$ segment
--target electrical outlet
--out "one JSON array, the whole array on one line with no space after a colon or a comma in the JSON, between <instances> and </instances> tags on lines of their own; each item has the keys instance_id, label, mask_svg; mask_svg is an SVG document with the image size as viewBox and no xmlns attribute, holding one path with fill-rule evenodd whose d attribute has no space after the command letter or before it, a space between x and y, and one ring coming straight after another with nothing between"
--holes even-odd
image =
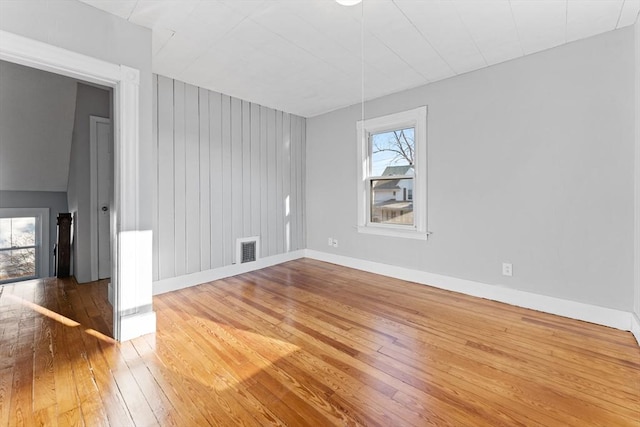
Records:
<instances>
[{"instance_id":1,"label":"electrical outlet","mask_svg":"<svg viewBox=\"0 0 640 427\"><path fill-rule=\"evenodd\" d=\"M512 264L510 263L503 263L502 266L502 274L505 276L511 276L513 275L513 271Z\"/></svg>"},{"instance_id":2,"label":"electrical outlet","mask_svg":"<svg viewBox=\"0 0 640 427\"><path fill-rule=\"evenodd\" d=\"M337 239L333 239L333 247L336 248L338 247L338 241Z\"/></svg>"},{"instance_id":3,"label":"electrical outlet","mask_svg":"<svg viewBox=\"0 0 640 427\"><path fill-rule=\"evenodd\" d=\"M328 246L333 246L333 239L334 238L330 237L328 239Z\"/></svg>"}]
</instances>

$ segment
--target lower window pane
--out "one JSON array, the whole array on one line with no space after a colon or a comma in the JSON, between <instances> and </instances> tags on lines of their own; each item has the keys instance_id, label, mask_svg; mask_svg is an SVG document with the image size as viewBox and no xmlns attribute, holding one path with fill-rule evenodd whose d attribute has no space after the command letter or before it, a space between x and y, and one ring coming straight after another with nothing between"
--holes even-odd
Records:
<instances>
[{"instance_id":1,"label":"lower window pane","mask_svg":"<svg viewBox=\"0 0 640 427\"><path fill-rule=\"evenodd\" d=\"M0 281L2 281L36 276L35 248L29 248L25 249L21 249L1 251L0 254Z\"/></svg>"},{"instance_id":2,"label":"lower window pane","mask_svg":"<svg viewBox=\"0 0 640 427\"><path fill-rule=\"evenodd\" d=\"M371 216L370 221L373 223L403 225L414 226L413 203L413 178L405 178L403 179L377 179L371 180L371 203L370 210Z\"/></svg>"}]
</instances>

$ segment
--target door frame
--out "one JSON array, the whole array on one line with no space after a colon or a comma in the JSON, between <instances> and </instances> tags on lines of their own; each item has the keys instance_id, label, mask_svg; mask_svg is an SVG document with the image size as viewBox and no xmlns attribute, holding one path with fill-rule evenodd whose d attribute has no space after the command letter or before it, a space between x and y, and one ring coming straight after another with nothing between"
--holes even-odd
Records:
<instances>
[{"instance_id":1,"label":"door frame","mask_svg":"<svg viewBox=\"0 0 640 427\"><path fill-rule=\"evenodd\" d=\"M5 31L0 30L0 60L11 62L113 88L114 104L113 131L114 143L114 205L111 214L112 231L111 236L112 257L113 311L113 333L116 340L122 341L155 331L155 312L149 311L139 313L137 299L145 296L140 294L151 290L151 278L146 278L145 269L151 270L151 266L136 266L136 261L145 263L150 257L151 236L140 232L137 203L139 196L138 176L139 172L139 110L140 74L138 69L105 61Z\"/></svg>"}]
</instances>

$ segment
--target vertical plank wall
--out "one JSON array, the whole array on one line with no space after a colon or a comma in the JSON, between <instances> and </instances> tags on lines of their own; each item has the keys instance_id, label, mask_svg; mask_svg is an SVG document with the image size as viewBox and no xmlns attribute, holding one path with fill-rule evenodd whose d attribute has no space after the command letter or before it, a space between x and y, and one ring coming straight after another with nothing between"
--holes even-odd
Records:
<instances>
[{"instance_id":1,"label":"vertical plank wall","mask_svg":"<svg viewBox=\"0 0 640 427\"><path fill-rule=\"evenodd\" d=\"M153 277L155 281L226 266L235 262L235 243L238 237L261 236L261 258L305 248L304 231L305 119L301 117L186 84L177 80L154 75L154 141L157 147L156 212L154 220Z\"/></svg>"}]
</instances>

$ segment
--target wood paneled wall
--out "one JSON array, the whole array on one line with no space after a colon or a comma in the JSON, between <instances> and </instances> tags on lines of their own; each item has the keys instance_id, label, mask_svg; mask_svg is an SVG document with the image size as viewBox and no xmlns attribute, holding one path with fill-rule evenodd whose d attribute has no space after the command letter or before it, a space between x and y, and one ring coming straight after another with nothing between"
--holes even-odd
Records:
<instances>
[{"instance_id":1,"label":"wood paneled wall","mask_svg":"<svg viewBox=\"0 0 640 427\"><path fill-rule=\"evenodd\" d=\"M154 281L217 268L234 263L236 238L261 236L261 258L305 248L304 208L305 192L305 119L300 117L187 84L170 78L154 75L154 103L153 122L157 169L153 254Z\"/></svg>"}]
</instances>

